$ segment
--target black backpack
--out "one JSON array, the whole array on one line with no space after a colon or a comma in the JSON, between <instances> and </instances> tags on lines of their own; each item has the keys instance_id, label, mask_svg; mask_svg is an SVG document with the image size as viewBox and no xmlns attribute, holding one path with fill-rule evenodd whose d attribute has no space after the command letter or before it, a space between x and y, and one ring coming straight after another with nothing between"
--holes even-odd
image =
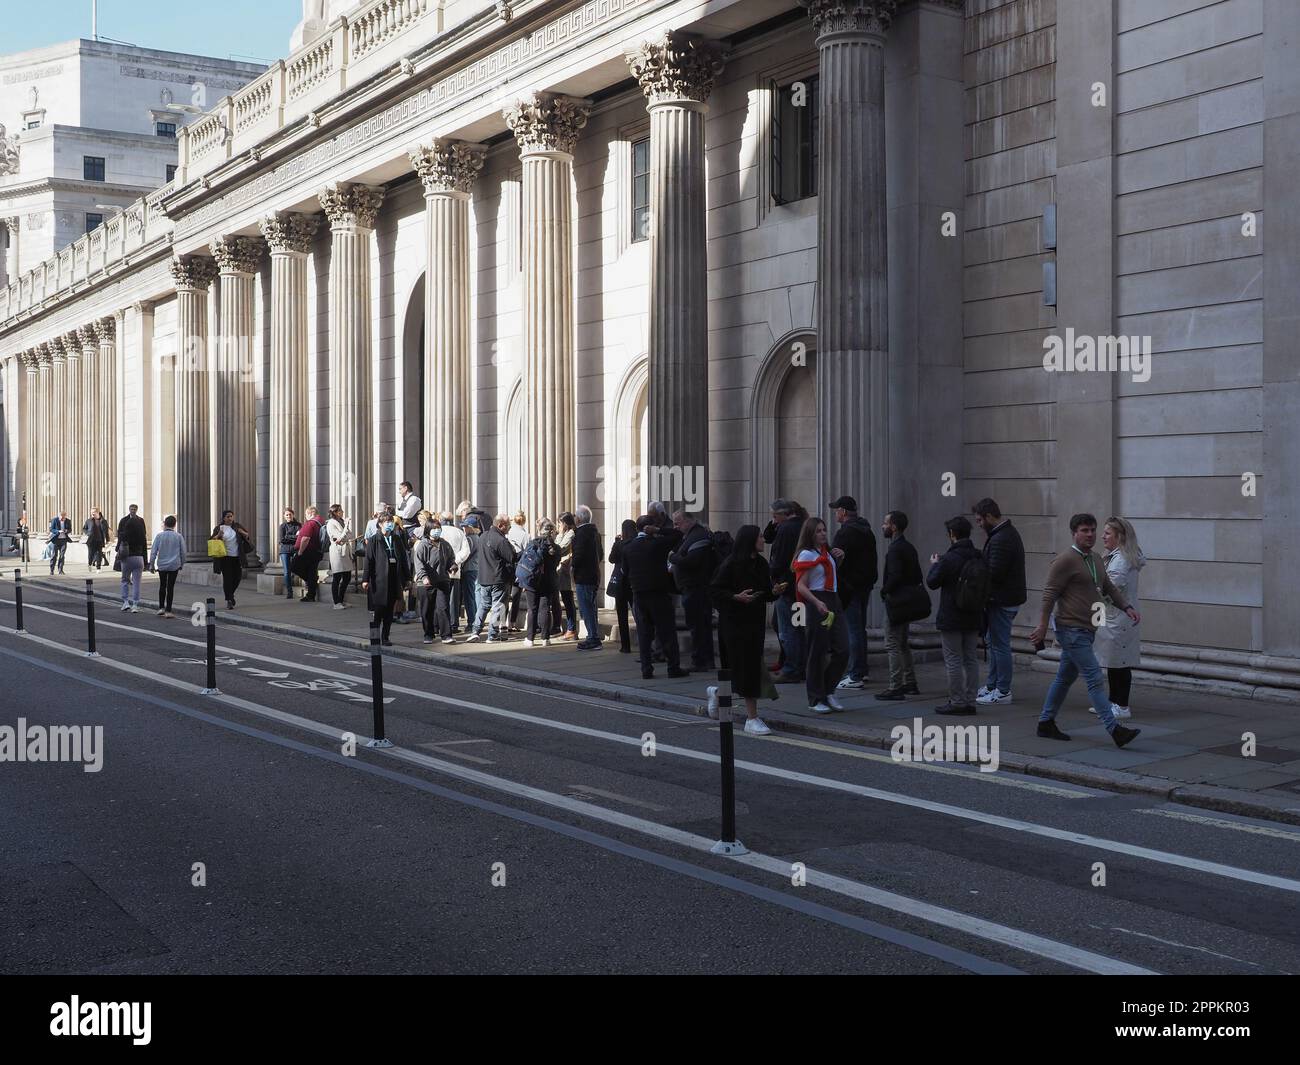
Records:
<instances>
[{"instance_id":1,"label":"black backpack","mask_svg":"<svg viewBox=\"0 0 1300 1065\"><path fill-rule=\"evenodd\" d=\"M982 611L985 607L991 591L991 575L987 565L982 557L976 557L965 562L960 571L955 598L957 608L962 611Z\"/></svg>"}]
</instances>

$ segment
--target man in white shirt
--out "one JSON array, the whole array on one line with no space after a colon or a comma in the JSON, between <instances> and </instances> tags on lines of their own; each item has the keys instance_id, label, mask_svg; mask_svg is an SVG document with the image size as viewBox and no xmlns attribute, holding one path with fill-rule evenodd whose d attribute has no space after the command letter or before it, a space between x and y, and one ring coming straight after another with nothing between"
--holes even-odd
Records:
<instances>
[{"instance_id":1,"label":"man in white shirt","mask_svg":"<svg viewBox=\"0 0 1300 1065\"><path fill-rule=\"evenodd\" d=\"M402 481L399 486L399 501L396 512L401 518L406 529L409 530L415 525L417 516L423 507L421 498L413 493L412 486L409 481Z\"/></svg>"}]
</instances>

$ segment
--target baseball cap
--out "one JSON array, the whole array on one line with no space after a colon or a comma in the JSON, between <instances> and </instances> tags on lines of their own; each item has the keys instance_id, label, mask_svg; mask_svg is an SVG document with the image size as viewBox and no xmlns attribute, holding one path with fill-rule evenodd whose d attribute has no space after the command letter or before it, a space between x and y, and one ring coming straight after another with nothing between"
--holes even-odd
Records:
<instances>
[{"instance_id":1,"label":"baseball cap","mask_svg":"<svg viewBox=\"0 0 1300 1065\"><path fill-rule=\"evenodd\" d=\"M852 497L847 495L843 495L830 504L830 509L838 509L842 508L851 511L856 512L858 508L856 500Z\"/></svg>"}]
</instances>

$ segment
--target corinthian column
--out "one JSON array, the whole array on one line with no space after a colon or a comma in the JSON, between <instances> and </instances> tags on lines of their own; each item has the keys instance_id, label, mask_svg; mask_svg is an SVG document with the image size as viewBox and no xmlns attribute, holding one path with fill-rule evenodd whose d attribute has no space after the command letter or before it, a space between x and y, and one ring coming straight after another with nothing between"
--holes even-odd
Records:
<instances>
[{"instance_id":1,"label":"corinthian column","mask_svg":"<svg viewBox=\"0 0 1300 1065\"><path fill-rule=\"evenodd\" d=\"M82 402L82 381L81 340L79 331L73 331L63 337L66 361L64 405L62 411L63 466L65 483L62 495L62 505L66 507L76 530L84 519L83 508L84 479L82 475L82 458L86 451L84 416Z\"/></svg>"},{"instance_id":2,"label":"corinthian column","mask_svg":"<svg viewBox=\"0 0 1300 1065\"><path fill-rule=\"evenodd\" d=\"M330 421L331 502L340 502L351 521L362 523L373 502L373 464L370 301L370 250L375 218L384 194L383 188L335 183L317 194L331 225L332 241L329 300Z\"/></svg>"},{"instance_id":3,"label":"corinthian column","mask_svg":"<svg viewBox=\"0 0 1300 1065\"><path fill-rule=\"evenodd\" d=\"M571 231L572 153L590 110L589 102L540 92L505 109L504 116L519 145L522 163L522 209L524 293L524 381L526 404L525 479L525 510L533 521L544 516L554 519L576 505L576 449L574 375L573 249Z\"/></svg>"},{"instance_id":4,"label":"corinthian column","mask_svg":"<svg viewBox=\"0 0 1300 1065\"><path fill-rule=\"evenodd\" d=\"M53 508L50 517L69 506L69 480L65 463L65 441L72 427L66 422L64 414L67 408L67 348L65 338L61 336L51 339L51 417L46 426L47 439L49 443L49 466Z\"/></svg>"},{"instance_id":5,"label":"corinthian column","mask_svg":"<svg viewBox=\"0 0 1300 1065\"><path fill-rule=\"evenodd\" d=\"M212 512L214 517L228 508L236 513L236 519L250 528L256 528L257 490L255 376L253 360L253 322L255 277L265 247L258 238L238 236L218 239L210 245L221 279L219 294L220 342L215 352L216 362L210 383L212 390Z\"/></svg>"},{"instance_id":6,"label":"corinthian column","mask_svg":"<svg viewBox=\"0 0 1300 1065\"><path fill-rule=\"evenodd\" d=\"M888 356L884 75L884 38L896 7L896 0L801 0L814 23L819 54L819 132L818 187L819 235L816 385L818 421L818 506L842 493L857 496L860 512L878 517L891 507L887 494L890 437Z\"/></svg>"},{"instance_id":7,"label":"corinthian column","mask_svg":"<svg viewBox=\"0 0 1300 1065\"><path fill-rule=\"evenodd\" d=\"M276 529L283 508L291 505L300 516L311 502L311 483L308 446L307 257L318 222L317 216L287 212L261 219L260 228L271 252L271 331L269 412L270 434L269 491L268 513L270 525Z\"/></svg>"},{"instance_id":8,"label":"corinthian column","mask_svg":"<svg viewBox=\"0 0 1300 1065\"><path fill-rule=\"evenodd\" d=\"M125 509L118 493L119 424L116 394L117 366L115 338L115 318L107 317L94 321L93 327L99 349L95 374L96 384L96 428L97 432L96 459L97 506L101 508L112 532Z\"/></svg>"},{"instance_id":9,"label":"corinthian column","mask_svg":"<svg viewBox=\"0 0 1300 1065\"><path fill-rule=\"evenodd\" d=\"M34 496L31 501L33 530L44 533L52 516L51 508L58 506L55 498L57 491L56 476L52 468L52 435L50 427L55 414L52 399L53 377L53 346L48 341L38 345L37 356L39 367L38 390L38 415L36 427L37 436L34 451L37 460Z\"/></svg>"},{"instance_id":10,"label":"corinthian column","mask_svg":"<svg viewBox=\"0 0 1300 1065\"><path fill-rule=\"evenodd\" d=\"M432 506L452 506L456 500L471 498L471 427L469 297L469 207L471 186L484 165L484 146L464 143L441 143L411 151L410 158L425 188L427 269L425 284L425 331L426 343L424 423L423 497Z\"/></svg>"},{"instance_id":11,"label":"corinthian column","mask_svg":"<svg viewBox=\"0 0 1300 1065\"><path fill-rule=\"evenodd\" d=\"M79 520L84 521L92 507L103 505L98 484L98 455L103 444L99 426L100 415L97 389L98 343L93 325L80 327L77 333L81 354L81 397L82 407L81 428L79 432L81 454L80 458L81 486L79 493L83 510Z\"/></svg>"},{"instance_id":12,"label":"corinthian column","mask_svg":"<svg viewBox=\"0 0 1300 1065\"><path fill-rule=\"evenodd\" d=\"M207 291L217 272L215 261L203 256L193 255L173 259L169 265L177 291L175 380L176 388L176 491L178 530L185 539L188 560L206 559L207 535L219 517L211 514L211 487Z\"/></svg>"},{"instance_id":13,"label":"corinthian column","mask_svg":"<svg viewBox=\"0 0 1300 1065\"><path fill-rule=\"evenodd\" d=\"M658 41L648 42L628 56L629 65L647 97L650 116L650 291L648 465L651 472L649 492L673 509L706 510L708 446L708 361L706 197L704 124L707 98L723 65L721 49L714 43L677 31L668 31Z\"/></svg>"},{"instance_id":14,"label":"corinthian column","mask_svg":"<svg viewBox=\"0 0 1300 1065\"><path fill-rule=\"evenodd\" d=\"M40 360L37 350L29 350L22 353L21 357L25 368L23 422L24 426L23 441L24 466L20 496L28 513L28 525L34 530L37 513L36 503L39 496L39 460L37 454L40 393Z\"/></svg>"}]
</instances>

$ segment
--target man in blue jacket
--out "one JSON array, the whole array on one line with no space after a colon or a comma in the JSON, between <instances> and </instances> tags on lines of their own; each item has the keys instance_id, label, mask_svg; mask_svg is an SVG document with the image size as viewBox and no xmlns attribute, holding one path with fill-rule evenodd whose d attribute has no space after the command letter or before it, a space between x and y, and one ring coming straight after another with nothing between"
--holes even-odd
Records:
<instances>
[{"instance_id":1,"label":"man in blue jacket","mask_svg":"<svg viewBox=\"0 0 1300 1065\"><path fill-rule=\"evenodd\" d=\"M59 574L63 574L66 551L71 537L72 522L66 511L60 511L59 515L51 520L49 532L51 545L53 550L50 559L50 574L54 574L56 565Z\"/></svg>"}]
</instances>

